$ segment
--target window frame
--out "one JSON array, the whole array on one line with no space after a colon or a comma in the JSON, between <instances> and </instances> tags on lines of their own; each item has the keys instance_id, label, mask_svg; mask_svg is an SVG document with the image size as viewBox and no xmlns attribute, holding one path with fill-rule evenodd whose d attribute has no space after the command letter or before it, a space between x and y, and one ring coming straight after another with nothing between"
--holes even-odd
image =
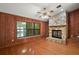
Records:
<instances>
[{"instance_id":1,"label":"window frame","mask_svg":"<svg viewBox=\"0 0 79 59\"><path fill-rule=\"evenodd\" d=\"M40 28L40 23L30 22L20 21L16 21L16 37L19 38L26 38L24 37L28 38L26 37L31 37L40 35L40 30L41 26ZM17 29L18 31L17 26L17 22L25 22L26 24L26 29L23 30L26 30L26 35L26 36L21 37L17 37ZM32 24L33 27L34 25L33 29L32 27L29 29L27 29L27 24L28 23ZM28 30L32 30L32 35L27 35L27 31L28 32L27 30ZM36 24L38 24L39 25L39 29L35 29L35 23ZM39 32L39 33L35 35L35 30L38 30Z\"/></svg>"}]
</instances>

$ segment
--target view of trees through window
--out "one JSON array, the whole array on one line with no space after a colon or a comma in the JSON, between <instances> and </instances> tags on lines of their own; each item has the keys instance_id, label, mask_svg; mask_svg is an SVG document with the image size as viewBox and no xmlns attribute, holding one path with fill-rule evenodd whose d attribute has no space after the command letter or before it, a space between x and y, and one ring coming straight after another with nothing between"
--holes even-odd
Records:
<instances>
[{"instance_id":1,"label":"view of trees through window","mask_svg":"<svg viewBox=\"0 0 79 59\"><path fill-rule=\"evenodd\" d=\"M26 37L30 36L39 35L40 33L40 25L38 23L34 23L26 22L17 21L17 37Z\"/></svg>"}]
</instances>

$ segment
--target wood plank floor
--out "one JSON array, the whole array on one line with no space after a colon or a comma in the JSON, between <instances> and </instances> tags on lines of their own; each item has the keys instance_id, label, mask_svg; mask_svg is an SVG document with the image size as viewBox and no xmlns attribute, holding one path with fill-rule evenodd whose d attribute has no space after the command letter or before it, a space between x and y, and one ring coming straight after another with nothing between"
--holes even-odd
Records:
<instances>
[{"instance_id":1,"label":"wood plank floor","mask_svg":"<svg viewBox=\"0 0 79 59\"><path fill-rule=\"evenodd\" d=\"M6 48L0 49L0 54L3 55L78 55L79 53L79 40L71 39L70 38L67 44L68 45L63 45L52 41L50 40L46 40L46 38L39 38L37 39L33 39L33 41L28 42L24 44L14 46Z\"/></svg>"}]
</instances>

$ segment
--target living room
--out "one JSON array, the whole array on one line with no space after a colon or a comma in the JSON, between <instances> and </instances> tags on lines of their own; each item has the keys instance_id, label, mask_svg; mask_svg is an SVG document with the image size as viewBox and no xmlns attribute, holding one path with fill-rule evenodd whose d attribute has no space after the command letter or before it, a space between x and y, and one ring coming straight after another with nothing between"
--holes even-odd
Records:
<instances>
[{"instance_id":1,"label":"living room","mask_svg":"<svg viewBox=\"0 0 79 59\"><path fill-rule=\"evenodd\" d=\"M3 55L78 55L79 53L79 3L0 3L0 54Z\"/></svg>"}]
</instances>

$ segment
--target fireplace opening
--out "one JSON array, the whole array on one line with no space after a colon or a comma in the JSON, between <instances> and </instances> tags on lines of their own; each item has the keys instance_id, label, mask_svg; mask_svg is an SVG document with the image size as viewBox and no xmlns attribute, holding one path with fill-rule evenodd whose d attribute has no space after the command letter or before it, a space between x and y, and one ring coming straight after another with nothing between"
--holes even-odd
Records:
<instances>
[{"instance_id":1,"label":"fireplace opening","mask_svg":"<svg viewBox=\"0 0 79 59\"><path fill-rule=\"evenodd\" d=\"M52 37L62 39L62 30L52 30Z\"/></svg>"}]
</instances>

